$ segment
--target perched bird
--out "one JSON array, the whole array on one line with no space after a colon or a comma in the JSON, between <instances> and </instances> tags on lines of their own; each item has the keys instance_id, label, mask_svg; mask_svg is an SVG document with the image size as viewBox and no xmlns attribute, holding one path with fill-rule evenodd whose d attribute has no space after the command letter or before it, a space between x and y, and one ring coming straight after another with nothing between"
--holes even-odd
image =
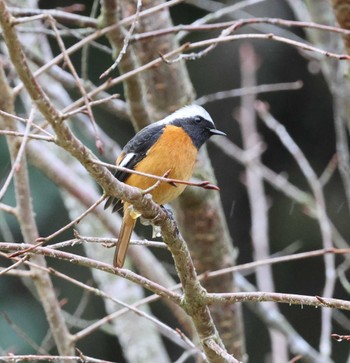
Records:
<instances>
[{"instance_id":1,"label":"perched bird","mask_svg":"<svg viewBox=\"0 0 350 363\"><path fill-rule=\"evenodd\" d=\"M200 106L193 104L182 108L161 120L151 124L139 131L126 145L116 161L115 165L158 176L163 176L167 173L168 178L186 181L191 178L199 148L213 135L226 135L224 132L217 130L212 119L206 110ZM139 214L135 213L129 203L125 202L123 219L113 263L115 267L122 267L124 263L128 246L137 218ZM149 191L153 199L158 205L163 205L172 201L182 193L186 186L182 184L175 184L167 182L159 182L157 186ZM154 186L157 180L148 177L117 170L115 176L118 180L130 185L144 190ZM112 204L114 212L117 208L118 202L117 198L109 197L104 207L107 208Z\"/></svg>"}]
</instances>

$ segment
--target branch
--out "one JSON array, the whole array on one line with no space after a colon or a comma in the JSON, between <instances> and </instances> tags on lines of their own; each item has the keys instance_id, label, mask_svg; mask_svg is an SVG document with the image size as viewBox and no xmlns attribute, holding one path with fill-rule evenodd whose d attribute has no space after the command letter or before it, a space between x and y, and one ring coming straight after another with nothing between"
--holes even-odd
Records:
<instances>
[{"instance_id":1,"label":"branch","mask_svg":"<svg viewBox=\"0 0 350 363\"><path fill-rule=\"evenodd\" d=\"M221 43L230 42L240 40L260 39L261 40L271 40L284 43L298 48L299 49L320 54L326 57L330 57L340 60L350 60L350 56L343 54L325 51L319 48L300 42L294 41L284 37L273 35L275 34L249 34L231 35L190 43L186 43L180 46L180 47L160 56L159 58L155 58L148 62L120 76L106 82L88 94L89 97L93 97L100 92L118 84L140 73L153 68L164 62L171 64L178 62L182 59L189 60L197 59L205 55L208 51L213 49L213 45L217 45ZM183 54L186 52L204 47L209 47L204 51L197 53ZM71 107L77 107L81 105L83 100L79 98Z\"/></svg>"},{"instance_id":2,"label":"branch","mask_svg":"<svg viewBox=\"0 0 350 363\"><path fill-rule=\"evenodd\" d=\"M173 302L177 304L181 304L181 299L179 295L133 272L126 269L117 269L108 264L71 253L60 251L47 247L38 246L30 253L33 254L41 255L67 261L77 265L96 269L128 279L130 281L140 285L162 297L165 297ZM9 252L16 251L21 251L30 248L30 244L23 243L19 244L13 243L0 243L0 250Z\"/></svg>"},{"instance_id":3,"label":"branch","mask_svg":"<svg viewBox=\"0 0 350 363\"><path fill-rule=\"evenodd\" d=\"M246 166L246 187L249 199L251 220L251 237L253 248L253 258L258 261L266 258L270 255L269 236L268 204L265 192L264 181L260 171L261 156L258 155L249 161ZM254 105L256 98L254 94L242 96L239 118L239 122L242 136L242 140L245 150L251 150L258 147L261 143L260 137L257 126L256 113L254 109ZM257 70L259 66L257 57L253 48L250 44L243 44L240 48L241 76L243 88L256 86ZM286 338L280 333L270 328L269 332L271 343L271 355L272 362L288 361L288 351ZM257 282L257 286L259 290L273 292L275 289L272 270L270 264L256 269L255 274ZM273 303L269 303L269 308L273 313L278 313L278 306Z\"/></svg>"},{"instance_id":4,"label":"branch","mask_svg":"<svg viewBox=\"0 0 350 363\"><path fill-rule=\"evenodd\" d=\"M195 104L203 105L212 102L224 100L228 98L239 97L249 95L262 93L277 92L289 90L300 90L303 86L303 81L294 81L296 82L291 82L268 84L264 84L248 87L234 89L216 92L212 94L205 95L201 97L196 99Z\"/></svg>"},{"instance_id":5,"label":"branch","mask_svg":"<svg viewBox=\"0 0 350 363\"><path fill-rule=\"evenodd\" d=\"M329 358L325 357L313 348L294 328L281 313L271 314L267 305L259 302L251 302L247 304L254 314L256 314L263 323L274 328L284 334L288 338L290 350L295 354L302 355L305 360L309 362L320 363L333 363ZM248 292L256 292L255 287L247 281L244 277L237 273L236 278L237 284L241 290Z\"/></svg>"},{"instance_id":6,"label":"branch","mask_svg":"<svg viewBox=\"0 0 350 363\"><path fill-rule=\"evenodd\" d=\"M187 60L192 60L200 58L207 54L208 52L213 50L218 44L228 42L239 40L257 39L264 40L271 40L291 45L305 51L312 52L328 57L334 58L340 60L350 60L350 56L346 54L340 54L323 50L317 47L312 46L305 43L300 42L289 39L284 37L278 36L272 33L267 34L250 34L234 35L230 35L219 37L212 39L204 40L193 43L189 43L186 48L186 52L197 48L207 47L206 49L198 53L182 54L179 57L172 60L166 58L162 58L170 64L178 61L182 59Z\"/></svg>"},{"instance_id":7,"label":"branch","mask_svg":"<svg viewBox=\"0 0 350 363\"><path fill-rule=\"evenodd\" d=\"M184 349L196 349L193 343L183 334L181 335L176 331L152 316L141 310L135 306L140 304L128 304L98 289L83 283L65 274L51 268L50 269L50 273L75 285L97 296L108 300L123 307L123 308L96 321L73 335L73 340L78 341L95 331L102 326L116 319L127 312L131 311L140 316L148 320L153 324L166 336L176 344L180 346Z\"/></svg>"},{"instance_id":8,"label":"branch","mask_svg":"<svg viewBox=\"0 0 350 363\"><path fill-rule=\"evenodd\" d=\"M100 75L100 79L105 77L108 75L118 66L126 52L130 40L138 23L140 11L141 11L142 1L138 0L137 3L136 9L135 16L129 30L124 38L123 43L123 45L120 51L118 56L112 66L111 66L104 72ZM104 3L107 5L107 2ZM108 12L108 9L105 10Z\"/></svg>"},{"instance_id":9,"label":"branch","mask_svg":"<svg viewBox=\"0 0 350 363\"><path fill-rule=\"evenodd\" d=\"M68 66L78 86L78 88L84 100L85 107L95 134L95 143L97 148L102 155L103 152L103 145L100 139L97 128L95 119L91 108L90 101L87 96L87 93L80 79L70 58L67 54L65 46L63 41L59 33L54 20L50 15L47 18L51 26L54 31L58 45L64 57L64 61Z\"/></svg>"},{"instance_id":10,"label":"branch","mask_svg":"<svg viewBox=\"0 0 350 363\"><path fill-rule=\"evenodd\" d=\"M13 363L14 362L32 362L36 361L53 362L61 363L62 361L77 363L75 362L88 363L113 363L115 362L92 358L84 355L78 356L67 356L61 355L57 356L49 355L14 355L12 354L8 356L0 356L0 361Z\"/></svg>"},{"instance_id":11,"label":"branch","mask_svg":"<svg viewBox=\"0 0 350 363\"><path fill-rule=\"evenodd\" d=\"M350 301L345 300L315 296L316 297L302 295L279 293L262 292L257 292L221 293L208 293L207 298L209 303L217 303L224 304L228 303L247 302L251 301L256 302L274 302L292 305L309 306L338 309L343 310L350 310Z\"/></svg>"},{"instance_id":12,"label":"branch","mask_svg":"<svg viewBox=\"0 0 350 363\"><path fill-rule=\"evenodd\" d=\"M350 35L350 30L345 29L333 26L318 24L319 23L300 21L294 21L277 18L250 18L246 19L203 25L205 21L197 21L189 25L179 25L167 28L163 28L158 30L136 34L131 37L132 41L138 41L154 37L158 37L174 33L185 32L183 33L208 31L231 28L233 32L245 26L261 24L281 25L281 26L305 28L314 29L322 31L336 33L344 35ZM180 37L183 38L185 34L181 34ZM198 20L203 20L203 18Z\"/></svg>"},{"instance_id":13,"label":"branch","mask_svg":"<svg viewBox=\"0 0 350 363\"><path fill-rule=\"evenodd\" d=\"M308 161L302 151L287 132L286 128L275 119L268 113L267 108L262 102L257 102L256 108L261 118L270 129L276 133L282 143L294 158L306 179L313 193L315 199L316 215L321 233L323 246L326 250L333 247L332 242L332 236L331 225L328 218L326 210L326 204L322 186L316 174ZM325 284L323 290L323 296L328 297L333 296L336 281L335 260L334 255L324 255L325 273ZM331 351L331 347L329 341L329 337L331 333L332 325L332 316L331 311L327 309L322 309L322 316L321 344L324 348L323 353L329 356Z\"/></svg>"},{"instance_id":14,"label":"branch","mask_svg":"<svg viewBox=\"0 0 350 363\"><path fill-rule=\"evenodd\" d=\"M180 234L173 220L169 218L166 222L166 226L162 227L162 234L164 241L168 246L172 254L177 272L183 287L184 295L181 302L181 306L192 319L195 326L207 358L211 362L225 362L221 355L214 351L204 343L210 337L221 349L227 353L212 319L209 309L205 300L206 291L201 285L197 275L186 243Z\"/></svg>"},{"instance_id":15,"label":"branch","mask_svg":"<svg viewBox=\"0 0 350 363\"><path fill-rule=\"evenodd\" d=\"M15 17L31 17L37 15L48 15L60 22L68 25L72 25L77 27L84 28L89 27L93 28L97 28L98 23L96 19L89 17L84 16L65 11L53 9L48 10L44 9L35 9L31 8L29 9L25 8L13 7L8 7L9 12Z\"/></svg>"},{"instance_id":16,"label":"branch","mask_svg":"<svg viewBox=\"0 0 350 363\"><path fill-rule=\"evenodd\" d=\"M229 267L214 271L207 272L199 276L199 280L204 280L209 279L231 273L244 271L246 275L252 272L251 271L261 266L289 262L301 259L319 257L328 254L345 255L350 254L350 248L333 248L331 249L322 249L311 251L297 253L293 254L289 254L285 256L272 257L257 261L249 262L235 266Z\"/></svg>"},{"instance_id":17,"label":"branch","mask_svg":"<svg viewBox=\"0 0 350 363\"><path fill-rule=\"evenodd\" d=\"M12 165L11 170L3 186L0 191L0 200L2 199L6 192L14 176L15 172L17 172L20 167L22 158L25 151L25 149L27 141L34 115L34 109L32 109L32 111L28 121L24 135L19 148L18 152L14 161L12 161Z\"/></svg>"},{"instance_id":18,"label":"branch","mask_svg":"<svg viewBox=\"0 0 350 363\"><path fill-rule=\"evenodd\" d=\"M44 141L51 142L55 142L54 138L52 137L45 136L41 135L29 134L22 133L24 132L5 130L0 130L0 135L16 136L25 137L29 139L39 140Z\"/></svg>"},{"instance_id":19,"label":"branch","mask_svg":"<svg viewBox=\"0 0 350 363\"><path fill-rule=\"evenodd\" d=\"M168 183L176 187L176 184L180 184L190 186L197 187L210 190L214 190L219 191L219 187L213 184L208 181L194 182L192 181L180 180L166 177L166 175L162 176L155 175L142 172L136 170L123 167L106 163L100 161L96 161L95 164L106 166L106 167L121 171L132 174L136 174L150 178L160 182L160 181ZM150 187L153 189L153 186ZM147 192L149 191L144 191Z\"/></svg>"},{"instance_id":20,"label":"branch","mask_svg":"<svg viewBox=\"0 0 350 363\"><path fill-rule=\"evenodd\" d=\"M99 30L88 36L83 39L66 50L66 54L69 55L77 51L90 42L97 39L119 27L129 24L134 20L135 16L136 15L132 15L123 19L117 23ZM140 12L139 17L147 16L163 10L169 7L171 7L184 0L171 0ZM55 57L49 62L48 62L34 73L34 76L37 77L43 73L54 65L62 62L64 58L63 54L60 54ZM23 84L15 87L14 92L15 94L19 92L23 89Z\"/></svg>"}]
</instances>

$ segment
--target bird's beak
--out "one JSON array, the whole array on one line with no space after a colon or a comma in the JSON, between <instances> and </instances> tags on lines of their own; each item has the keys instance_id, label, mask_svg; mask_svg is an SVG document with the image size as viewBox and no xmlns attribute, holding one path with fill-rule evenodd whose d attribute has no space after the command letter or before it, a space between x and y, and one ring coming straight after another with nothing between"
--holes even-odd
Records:
<instances>
[{"instance_id":1,"label":"bird's beak","mask_svg":"<svg viewBox=\"0 0 350 363\"><path fill-rule=\"evenodd\" d=\"M228 136L223 132L222 131L215 129L209 129L210 133L214 135Z\"/></svg>"}]
</instances>

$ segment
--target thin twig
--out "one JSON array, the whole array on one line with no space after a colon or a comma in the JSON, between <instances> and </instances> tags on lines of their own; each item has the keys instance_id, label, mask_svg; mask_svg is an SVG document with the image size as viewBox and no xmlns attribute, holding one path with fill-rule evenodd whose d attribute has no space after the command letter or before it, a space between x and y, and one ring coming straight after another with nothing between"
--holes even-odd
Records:
<instances>
[{"instance_id":1,"label":"thin twig","mask_svg":"<svg viewBox=\"0 0 350 363\"><path fill-rule=\"evenodd\" d=\"M304 50L317 53L328 57L332 57L341 60L345 60L350 59L350 56L343 54L338 54L322 50L316 47L313 47L301 42L294 41L289 39L271 34L245 34L241 35L234 35L206 40L193 43L185 43L178 48L166 54L161 54L160 57L153 60L148 63L141 66L120 76L106 82L88 94L89 97L93 97L100 92L118 84L137 74L145 71L160 64L162 62L171 63L179 61L183 58L189 60L198 58L198 54L181 54L184 52L224 42L230 42L238 40L251 39L272 40L288 44ZM82 100L81 99L74 102L71 106L72 108L77 107L81 104ZM177 56L177 58L173 59L171 58ZM176 55L180 54L180 56Z\"/></svg>"},{"instance_id":2,"label":"thin twig","mask_svg":"<svg viewBox=\"0 0 350 363\"><path fill-rule=\"evenodd\" d=\"M171 328L157 319L132 305L124 303L124 302L98 289L83 283L65 274L51 268L50 267L50 272L54 275L71 283L101 298L110 300L126 309L127 311L131 311L140 316L141 316L155 324L161 331L175 343L185 349L191 348L191 349L195 348L194 344L190 340L183 337L179 340L179 335L177 331ZM112 314L106 316L89 325L89 326L75 334L72 338L76 341L80 340L89 335L98 329L103 325L108 323L117 318L124 313L124 309L121 309Z\"/></svg>"},{"instance_id":3,"label":"thin twig","mask_svg":"<svg viewBox=\"0 0 350 363\"><path fill-rule=\"evenodd\" d=\"M350 254L350 247L348 250L347 248L343 249L332 248L330 249L321 249L312 251L304 252L293 254L289 254L285 256L272 257L257 261L242 264L214 271L207 272L199 276L200 279L208 279L230 273L239 272L245 274L249 273L259 267L265 265L269 265L283 263L297 260L302 259L318 257L323 256L327 254L344 255Z\"/></svg>"},{"instance_id":4,"label":"thin twig","mask_svg":"<svg viewBox=\"0 0 350 363\"><path fill-rule=\"evenodd\" d=\"M102 196L86 210L79 216L63 227L52 234L46 237L41 237L37 239L37 241L42 242L47 242L63 232L70 228L74 225L78 223L86 216L94 210L98 205L102 203L106 196Z\"/></svg>"},{"instance_id":5,"label":"thin twig","mask_svg":"<svg viewBox=\"0 0 350 363\"><path fill-rule=\"evenodd\" d=\"M111 100L119 98L120 95L118 94L114 94L112 95L98 100L90 101L88 102L90 106L95 106L111 101ZM86 111L87 107L88 106L84 105L70 112L64 113L62 117L64 118L62 119L67 119L79 113Z\"/></svg>"},{"instance_id":6,"label":"thin twig","mask_svg":"<svg viewBox=\"0 0 350 363\"><path fill-rule=\"evenodd\" d=\"M49 15L58 21L64 23L77 26L82 28L89 27L96 28L98 21L90 17L85 16L76 14L61 10L51 9L38 9L30 8L8 7L9 10L13 16L18 17L32 17L36 15Z\"/></svg>"},{"instance_id":7,"label":"thin twig","mask_svg":"<svg viewBox=\"0 0 350 363\"><path fill-rule=\"evenodd\" d=\"M101 244L105 247L110 248L115 247L118 243L118 239L114 238L109 238L101 237L103 238L93 237L89 237L76 235L76 238L68 241L59 242L54 244L50 244L50 248L61 249L67 247L72 247L78 244L89 243L96 243ZM166 243L146 240L138 240L130 239L130 245L152 247L156 248L167 249Z\"/></svg>"},{"instance_id":8,"label":"thin twig","mask_svg":"<svg viewBox=\"0 0 350 363\"><path fill-rule=\"evenodd\" d=\"M293 90L300 90L303 86L303 81L296 81L294 82L290 82L270 84L265 84L248 87L233 89L231 90L221 91L203 96L195 100L195 104L203 105L212 102L224 100L229 98L240 97L247 95L263 93L274 92L286 91Z\"/></svg>"},{"instance_id":9,"label":"thin twig","mask_svg":"<svg viewBox=\"0 0 350 363\"><path fill-rule=\"evenodd\" d=\"M10 271L16 268L20 265L24 263L28 258L28 256L25 256L23 257L8 267L1 270L0 271L0 276L3 275L7 274Z\"/></svg>"},{"instance_id":10,"label":"thin twig","mask_svg":"<svg viewBox=\"0 0 350 363\"><path fill-rule=\"evenodd\" d=\"M13 163L10 171L8 176L5 181L0 191L0 200L1 200L7 191L8 188L16 171L20 168L21 164L21 160L24 153L29 134L34 116L35 112L35 108L32 108L26 127L22 140L20 147L17 154L16 158Z\"/></svg>"},{"instance_id":11,"label":"thin twig","mask_svg":"<svg viewBox=\"0 0 350 363\"><path fill-rule=\"evenodd\" d=\"M189 25L178 25L171 27L138 34L133 35L132 40L135 41L145 40L145 39L167 35L172 33L182 32L184 33L200 31L198 32L222 29L226 29L231 26L235 31L245 26L261 24L268 24L295 27L315 29L323 31L341 34L346 36L350 34L350 30L333 26L329 26L311 22L294 21L276 18L250 18L248 19L243 19L225 22L203 25L197 21ZM178 37L183 38L182 34L180 33Z\"/></svg>"},{"instance_id":12,"label":"thin twig","mask_svg":"<svg viewBox=\"0 0 350 363\"><path fill-rule=\"evenodd\" d=\"M80 216L73 220L69 223L61 228L50 235L46 237L40 237L36 239L37 243L26 249L9 255L9 258L13 258L32 251L38 247L39 247L46 243L57 236L65 231L74 225L78 223L87 215L99 205L106 198L103 196L93 204L85 211Z\"/></svg>"},{"instance_id":13,"label":"thin twig","mask_svg":"<svg viewBox=\"0 0 350 363\"><path fill-rule=\"evenodd\" d=\"M336 153L330 160L328 164L319 178L319 181L322 187L325 187L326 185L334 174L337 169L338 165L338 156Z\"/></svg>"},{"instance_id":14,"label":"thin twig","mask_svg":"<svg viewBox=\"0 0 350 363\"><path fill-rule=\"evenodd\" d=\"M27 124L28 120L24 118L6 112L2 110L0 110L0 115L2 115ZM53 136L43 128L33 122L32 123L32 127L36 129L39 131L44 133L49 137L53 138Z\"/></svg>"},{"instance_id":15,"label":"thin twig","mask_svg":"<svg viewBox=\"0 0 350 363\"><path fill-rule=\"evenodd\" d=\"M195 182L188 181L169 178L163 176L159 176L138 171L119 166L114 165L97 160L95 160L94 163L110 168L128 173L133 174L139 175L154 179L162 182L166 182L173 185L180 184L191 186L198 187L205 189L214 190L221 190L215 185L210 183L209 181Z\"/></svg>"},{"instance_id":16,"label":"thin twig","mask_svg":"<svg viewBox=\"0 0 350 363\"><path fill-rule=\"evenodd\" d=\"M92 44L88 43L82 48L81 55L81 75L82 79L86 81L87 80L89 79L88 75L89 65L90 65L89 58L90 48ZM95 18L98 16L99 6L99 2L100 1L94 0L91 7L90 16L91 18ZM80 34L78 39L82 39L82 36L81 38ZM107 49L111 51L110 47ZM92 42L98 44L100 43L94 42Z\"/></svg>"},{"instance_id":17,"label":"thin twig","mask_svg":"<svg viewBox=\"0 0 350 363\"><path fill-rule=\"evenodd\" d=\"M260 302L274 302L287 304L291 305L310 306L339 309L342 310L350 310L350 301L345 300L315 296L309 296L296 294L282 293L272 293L259 291L257 292L249 292L227 293L207 293L207 299L208 303L219 303L223 304L228 303L247 302L251 301Z\"/></svg>"},{"instance_id":18,"label":"thin twig","mask_svg":"<svg viewBox=\"0 0 350 363\"><path fill-rule=\"evenodd\" d=\"M101 79L109 75L119 64L126 52L133 33L138 23L142 5L142 0L137 0L136 9L134 17L129 30L125 36L123 41L123 45L116 60L115 61L106 71L101 74L99 78Z\"/></svg>"},{"instance_id":19,"label":"thin twig","mask_svg":"<svg viewBox=\"0 0 350 363\"><path fill-rule=\"evenodd\" d=\"M350 56L346 54L341 54L325 51L319 48L300 42L276 35L272 33L267 34L248 34L220 36L216 38L200 41L193 43L189 43L187 47L188 51L198 48L206 47L205 49L197 53L191 53L185 54L181 53L177 58L171 59L163 55L163 60L170 64L183 60L193 60L198 59L204 56L214 49L218 45L222 43L230 42L240 40L256 39L265 40L271 40L279 42L293 46L301 49L305 51L313 52L328 57L334 58L340 60L350 60Z\"/></svg>"},{"instance_id":20,"label":"thin twig","mask_svg":"<svg viewBox=\"0 0 350 363\"><path fill-rule=\"evenodd\" d=\"M2 203L0 203L0 210L1 210L14 216L18 216L16 215L18 214L16 208L12 207Z\"/></svg>"},{"instance_id":21,"label":"thin twig","mask_svg":"<svg viewBox=\"0 0 350 363\"><path fill-rule=\"evenodd\" d=\"M254 260L261 260L266 258L270 255L269 236L268 204L266 195L263 176L260 171L261 160L261 156L257 154L256 158L250 160L246 165L246 187L249 199L251 219L251 237L253 249L253 256ZM241 98L241 108L239 116L239 123L241 131L243 144L245 150L254 149L262 142L258 132L256 112L253 107L257 97L253 94L247 94ZM243 44L239 49L241 69L242 88L256 86L256 80L259 63L253 47L249 44ZM271 361L277 363L288 360L288 353L287 342L284 336L279 332L269 327L268 331L271 343ZM274 292L275 289L271 265L265 265L255 270L255 274L257 282L258 290ZM270 312L278 313L278 305L270 301L269 306Z\"/></svg>"},{"instance_id":22,"label":"thin twig","mask_svg":"<svg viewBox=\"0 0 350 363\"><path fill-rule=\"evenodd\" d=\"M152 291L162 297L166 297L176 304L181 304L181 296L162 286L129 270L121 268L115 268L109 264L94 260L81 256L75 254L40 246L30 252L33 254L38 254L67 261L78 265L96 269L122 277L140 285L149 290ZM0 243L0 250L12 252L27 249L31 246L30 244Z\"/></svg>"},{"instance_id":23,"label":"thin twig","mask_svg":"<svg viewBox=\"0 0 350 363\"><path fill-rule=\"evenodd\" d=\"M193 22L190 26L196 26L203 25L210 22L210 23L214 23L214 19L215 20L224 16L228 16L231 13L237 11L246 7L251 6L265 1L267 0L242 0L244 1L239 1L239 2L232 5L226 6L221 9L215 10L217 9L213 9L213 10L208 12L208 14L197 20ZM185 31L182 31L184 32L178 34L178 39L181 40L189 33Z\"/></svg>"},{"instance_id":24,"label":"thin twig","mask_svg":"<svg viewBox=\"0 0 350 363\"><path fill-rule=\"evenodd\" d=\"M153 190L158 187L161 182L162 181L158 179L155 183L148 188L141 191L145 195L149 193ZM171 170L172 169L168 169L162 176L162 178L167 178ZM174 183L170 183L171 185L176 187L176 184Z\"/></svg>"},{"instance_id":25,"label":"thin twig","mask_svg":"<svg viewBox=\"0 0 350 363\"><path fill-rule=\"evenodd\" d=\"M2 314L5 320L9 326L16 334L20 338L28 344L32 349L36 351L40 354L46 354L48 353L39 346L38 345L33 339L14 322L6 312L2 312ZM0 360L1 362L1 357Z\"/></svg>"},{"instance_id":26,"label":"thin twig","mask_svg":"<svg viewBox=\"0 0 350 363\"><path fill-rule=\"evenodd\" d=\"M56 35L56 38L60 49L64 57L64 59L70 70L77 83L79 89L83 97L87 112L95 133L95 143L97 148L102 155L103 151L103 145L99 135L98 129L96 123L87 93L80 79L70 58L67 53L66 48L57 28L55 22L54 18L48 15L47 19L49 20L50 24Z\"/></svg>"},{"instance_id":27,"label":"thin twig","mask_svg":"<svg viewBox=\"0 0 350 363\"><path fill-rule=\"evenodd\" d=\"M91 363L115 363L115 362L93 358L84 355L84 357L58 355L60 356L46 355L17 355L11 354L8 356L0 356L0 362L7 362L11 363L16 362L29 362L29 363L37 361L60 363L64 361L70 362Z\"/></svg>"},{"instance_id":28,"label":"thin twig","mask_svg":"<svg viewBox=\"0 0 350 363\"><path fill-rule=\"evenodd\" d=\"M132 23L136 15L132 15L123 19L118 23L102 29L98 30L67 49L66 50L66 54L69 55L76 52L86 44L103 36L113 30L119 27ZM141 11L139 15L139 18L150 15L162 10L176 5L177 4L182 2L184 0L171 0L166 2L145 10ZM33 73L35 77L37 77L46 71L46 70L54 65L59 63L64 60L64 54L60 54L55 57L49 62ZM15 87L13 91L15 95L22 90L24 84L22 84Z\"/></svg>"},{"instance_id":29,"label":"thin twig","mask_svg":"<svg viewBox=\"0 0 350 363\"><path fill-rule=\"evenodd\" d=\"M54 137L42 136L43 135L27 134L27 135L24 133L16 131L0 130L0 135L17 136L21 137L25 137L29 139L33 139L38 140L50 142L55 142L55 141Z\"/></svg>"},{"instance_id":30,"label":"thin twig","mask_svg":"<svg viewBox=\"0 0 350 363\"><path fill-rule=\"evenodd\" d=\"M326 211L326 205L321 183L304 154L288 133L285 127L281 124L269 114L266 105L261 102L257 102L256 108L261 118L270 129L276 133L282 143L294 158L306 179L314 195L316 206L316 217L319 222L319 227L321 232L323 247L327 249L333 248L332 239L332 229ZM325 271L325 283L323 293L324 297L332 297L334 292L335 284L336 280L335 263L334 255L324 255ZM330 349L329 337L331 333L332 325L331 310L327 309L322 309L322 318L321 341L320 345L329 353Z\"/></svg>"}]
</instances>

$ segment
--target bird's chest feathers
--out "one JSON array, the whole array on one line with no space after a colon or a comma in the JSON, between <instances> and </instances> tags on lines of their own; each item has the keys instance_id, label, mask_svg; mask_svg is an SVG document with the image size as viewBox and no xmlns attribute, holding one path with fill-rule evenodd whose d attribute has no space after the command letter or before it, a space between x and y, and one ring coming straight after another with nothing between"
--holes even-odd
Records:
<instances>
[{"instance_id":1,"label":"bird's chest feathers","mask_svg":"<svg viewBox=\"0 0 350 363\"><path fill-rule=\"evenodd\" d=\"M170 170L168 178L183 180L187 180L191 177L196 159L197 155L197 150L188 134L182 128L171 125L167 125L164 129L163 133L154 145L148 151L146 157L135 166L135 170L137 170L155 175L162 176ZM168 183L163 182L151 192L155 201L160 204L165 204L176 198L184 190L185 185L179 184L175 187ZM142 189L148 188L155 184L156 180L149 178L136 176L131 174L127 181L128 184L136 186Z\"/></svg>"},{"instance_id":2,"label":"bird's chest feathers","mask_svg":"<svg viewBox=\"0 0 350 363\"><path fill-rule=\"evenodd\" d=\"M171 125L166 126L162 135L154 145L150 149L147 154L146 160L150 160L153 164L152 169L154 168L154 173L158 175L163 174L168 170L171 169L169 176L171 178L186 180L191 177L197 154L197 150L188 134L180 127L178 127Z\"/></svg>"}]
</instances>

